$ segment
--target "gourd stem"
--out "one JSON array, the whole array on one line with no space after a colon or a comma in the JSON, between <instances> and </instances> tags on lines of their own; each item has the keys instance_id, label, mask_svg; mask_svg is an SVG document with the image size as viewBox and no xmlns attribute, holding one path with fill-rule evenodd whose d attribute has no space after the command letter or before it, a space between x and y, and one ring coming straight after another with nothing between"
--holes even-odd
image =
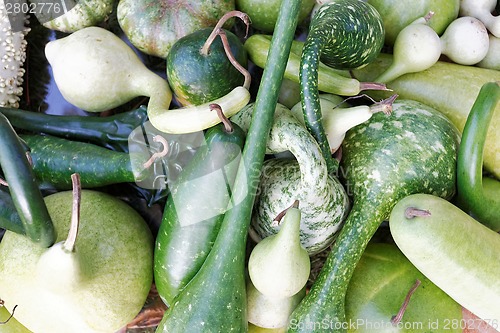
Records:
<instances>
[{"instance_id":1,"label":"gourd stem","mask_svg":"<svg viewBox=\"0 0 500 333\"><path fill-rule=\"evenodd\" d=\"M289 207L288 207L278 214L273 221L272 225L279 225L279 224L284 216L285 216L286 212L291 208L298 208L299 206L299 200L295 200L293 204Z\"/></svg>"},{"instance_id":2,"label":"gourd stem","mask_svg":"<svg viewBox=\"0 0 500 333\"><path fill-rule=\"evenodd\" d=\"M405 211L405 218L410 219L412 219L416 217L426 217L431 216L431 214L428 210L424 210L413 207L408 207Z\"/></svg>"},{"instance_id":3,"label":"gourd stem","mask_svg":"<svg viewBox=\"0 0 500 333\"><path fill-rule=\"evenodd\" d=\"M246 27L246 33L245 38L248 33L250 23L250 19L247 14L236 10L226 12L218 22L209 36L200 50L200 53L205 56L207 56L211 45L219 33L226 21L233 17L237 17L241 19L245 23Z\"/></svg>"},{"instance_id":4,"label":"gourd stem","mask_svg":"<svg viewBox=\"0 0 500 333\"><path fill-rule=\"evenodd\" d=\"M250 87L251 81L251 76L247 69L244 68L236 59L231 51L229 43L226 32L222 29L220 29L218 33L218 34L221 38L224 50L226 54L226 55L231 63L238 71L244 75L244 82L243 87L247 89L251 88Z\"/></svg>"},{"instance_id":5,"label":"gourd stem","mask_svg":"<svg viewBox=\"0 0 500 333\"><path fill-rule=\"evenodd\" d=\"M392 91L386 87L386 84L379 82L360 82L359 85L359 89L360 91L369 90L375 90L388 91Z\"/></svg>"},{"instance_id":6,"label":"gourd stem","mask_svg":"<svg viewBox=\"0 0 500 333\"><path fill-rule=\"evenodd\" d=\"M387 115L390 115L392 112L392 105L398 96L397 94L393 94L393 95L370 106L370 111L373 113L382 112Z\"/></svg>"},{"instance_id":7,"label":"gourd stem","mask_svg":"<svg viewBox=\"0 0 500 333\"><path fill-rule=\"evenodd\" d=\"M149 160L144 163L143 166L144 169L148 169L156 160L157 159L163 157L167 155L169 151L169 147L168 142L163 136L159 135L155 135L153 138L154 143L155 142L159 142L162 144L163 148L160 152L156 152L151 156Z\"/></svg>"},{"instance_id":8,"label":"gourd stem","mask_svg":"<svg viewBox=\"0 0 500 333\"><path fill-rule=\"evenodd\" d=\"M408 292L402 305L400 309L397 314L391 319L391 323L395 326L397 326L400 322L408 306L411 297L414 293L421 283L421 282L418 278L411 288Z\"/></svg>"},{"instance_id":9,"label":"gourd stem","mask_svg":"<svg viewBox=\"0 0 500 333\"><path fill-rule=\"evenodd\" d=\"M70 228L67 239L64 243L64 249L69 252L73 252L75 247L76 240L79 228L80 220L81 193L81 185L80 178L79 174L75 173L71 175L73 187L72 194L73 192L73 200L71 220Z\"/></svg>"},{"instance_id":10,"label":"gourd stem","mask_svg":"<svg viewBox=\"0 0 500 333\"><path fill-rule=\"evenodd\" d=\"M234 129L231 122L229 120L224 114L222 109L220 105L215 103L213 103L209 105L211 111L216 111L218 116L223 124L227 133L231 133L235 130Z\"/></svg>"}]
</instances>

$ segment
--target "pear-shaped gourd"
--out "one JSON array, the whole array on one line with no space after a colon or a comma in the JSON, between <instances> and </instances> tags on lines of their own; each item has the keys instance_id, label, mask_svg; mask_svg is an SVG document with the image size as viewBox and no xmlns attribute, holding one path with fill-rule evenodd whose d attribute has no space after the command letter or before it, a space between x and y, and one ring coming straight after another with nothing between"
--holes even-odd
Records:
<instances>
[{"instance_id":1,"label":"pear-shaped gourd","mask_svg":"<svg viewBox=\"0 0 500 333\"><path fill-rule=\"evenodd\" d=\"M48 249L41 247L24 236L8 231L0 243L0 296L5 302L6 309L11 312L16 304L15 318L29 330L35 332L68 333L66 332L91 333L115 332L128 323L138 314L145 302L152 282L153 239L147 224L137 212L117 198L101 192L86 190L81 191L80 222L70 228L69 222L72 218L72 208L74 201L71 191L60 192L46 196L45 201L57 234L56 244ZM65 235L70 235L64 240Z\"/></svg>"},{"instance_id":2,"label":"pear-shaped gourd","mask_svg":"<svg viewBox=\"0 0 500 333\"><path fill-rule=\"evenodd\" d=\"M296 294L290 297L280 298L268 297L257 290L251 281L248 281L247 286L247 316L248 322L261 328L277 329L286 327L290 315L305 295L306 294L306 290L305 286Z\"/></svg>"},{"instance_id":3,"label":"pear-shaped gourd","mask_svg":"<svg viewBox=\"0 0 500 333\"><path fill-rule=\"evenodd\" d=\"M291 297L299 292L306 285L310 272L310 260L307 250L300 244L300 228L301 212L295 205L287 209L282 221L280 230L276 235L272 235L265 238L254 247L249 257L248 268L250 278L256 289L266 296L274 298L282 298Z\"/></svg>"},{"instance_id":4,"label":"pear-shaped gourd","mask_svg":"<svg viewBox=\"0 0 500 333\"><path fill-rule=\"evenodd\" d=\"M77 31L66 37L54 40L48 43L45 48L45 54L52 68L54 79L63 97L70 103L86 111L93 112L101 112L121 105L138 96L145 96L161 100L167 110L171 101L171 92L167 81L148 69L130 47L116 35L106 29L98 27L89 27Z\"/></svg>"},{"instance_id":5,"label":"pear-shaped gourd","mask_svg":"<svg viewBox=\"0 0 500 333\"><path fill-rule=\"evenodd\" d=\"M387 83L405 74L419 72L429 68L437 62L441 55L441 42L439 37L435 30L428 25L429 15L416 20L402 29L398 34L394 43L393 54L393 61L389 67L375 80L376 82Z\"/></svg>"}]
</instances>

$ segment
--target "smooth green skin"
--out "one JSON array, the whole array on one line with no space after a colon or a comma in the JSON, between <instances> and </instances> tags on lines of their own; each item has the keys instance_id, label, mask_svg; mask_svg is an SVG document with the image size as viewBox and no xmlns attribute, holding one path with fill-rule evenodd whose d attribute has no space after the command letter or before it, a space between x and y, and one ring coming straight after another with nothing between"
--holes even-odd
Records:
<instances>
[{"instance_id":1,"label":"smooth green skin","mask_svg":"<svg viewBox=\"0 0 500 333\"><path fill-rule=\"evenodd\" d=\"M24 226L18 213L15 206L11 196L9 190L3 186L0 186L0 228L6 229L19 234L25 234Z\"/></svg>"},{"instance_id":2,"label":"smooth green skin","mask_svg":"<svg viewBox=\"0 0 500 333\"><path fill-rule=\"evenodd\" d=\"M460 0L423 0L419 1L407 0L368 0L367 2L374 6L380 14L384 22L385 34L385 45L393 46L396 38L400 31L406 26L415 20L426 15L431 11L435 13L429 22L429 24L440 36L449 24L458 17Z\"/></svg>"},{"instance_id":3,"label":"smooth green skin","mask_svg":"<svg viewBox=\"0 0 500 333\"><path fill-rule=\"evenodd\" d=\"M394 207L389 218L389 224L390 230L396 244L413 265L437 286L465 308L479 317L498 323L500 319L500 281L498 277L500 273L500 262L497 257L500 252L500 235L478 222L448 201L433 195L420 193L408 196L399 201ZM429 216L408 218L405 213L409 207L430 212Z\"/></svg>"},{"instance_id":4,"label":"smooth green skin","mask_svg":"<svg viewBox=\"0 0 500 333\"><path fill-rule=\"evenodd\" d=\"M156 239L154 257L154 272L155 284L159 294L166 305L171 305L174 298L186 285L199 270L211 249L219 231L226 210L230 201L230 191L234 185L234 180L239 164L243 147L245 134L237 125L233 124L233 133L226 133L222 124L218 124L207 131L205 135L205 145L199 148L193 158L180 175L177 181L169 185L171 193L167 199L165 206L161 224Z\"/></svg>"},{"instance_id":5,"label":"smooth green skin","mask_svg":"<svg viewBox=\"0 0 500 333\"><path fill-rule=\"evenodd\" d=\"M420 333L428 332L432 329L434 333L446 332L451 333L462 333L460 328L445 327L447 321L462 320L462 307L418 271L394 244L371 243L366 248L352 276L346 296L346 317L349 322L357 323L347 332L364 332L393 333L397 332ZM421 283L411 297L409 304L398 327L391 326L390 320L399 310L404 301L407 294L418 278Z\"/></svg>"},{"instance_id":6,"label":"smooth green skin","mask_svg":"<svg viewBox=\"0 0 500 333\"><path fill-rule=\"evenodd\" d=\"M4 324L0 324L0 333L31 333L31 331L30 331L15 319L15 317L9 318L11 315L7 309L3 306L0 306L0 322L4 322L8 320L8 322Z\"/></svg>"},{"instance_id":7,"label":"smooth green skin","mask_svg":"<svg viewBox=\"0 0 500 333\"><path fill-rule=\"evenodd\" d=\"M22 222L26 236L41 248L45 248L54 244L56 235L51 218L45 204L33 171L26 156L26 150L14 129L4 115L0 113L0 168L3 172L4 178L9 185L9 191L15 208Z\"/></svg>"},{"instance_id":8,"label":"smooth green skin","mask_svg":"<svg viewBox=\"0 0 500 333\"><path fill-rule=\"evenodd\" d=\"M151 233L147 225L140 215L123 201L104 193L83 189L82 194L80 227L75 246L75 255L80 262L81 282L75 290L58 290L58 286L41 283L37 276L37 264L40 257L47 250L38 246L25 237L8 231L0 243L0 294L11 312L13 305L18 305L15 314L17 320L34 332L79 332L83 333L98 332L114 332L132 320L143 306L151 287L153 272L153 241ZM57 242L64 240L68 234L72 203L72 195L71 190L50 195L45 200L57 234Z\"/></svg>"},{"instance_id":9,"label":"smooth green skin","mask_svg":"<svg viewBox=\"0 0 500 333\"><path fill-rule=\"evenodd\" d=\"M234 206L225 214L215 243L200 270L174 301L173 305L167 310L155 332L246 332L248 327L246 315L246 294L245 265L246 243L257 187L266 150L266 142L261 138L267 138L270 132L279 91L291 45L297 25L297 21L300 4L299 0L284 0L281 8L276 30L271 43L268 66L264 71L256 99L251 130L247 134L242 159L236 178L233 193Z\"/></svg>"},{"instance_id":10,"label":"smooth green skin","mask_svg":"<svg viewBox=\"0 0 500 333\"><path fill-rule=\"evenodd\" d=\"M144 53L165 59L174 43L179 39L202 28L214 27L222 16L228 12L235 9L235 0L197 1L170 1L144 0L140 1L134 0L122 0L118 3L117 16L120 26L133 45Z\"/></svg>"},{"instance_id":11,"label":"smooth green skin","mask_svg":"<svg viewBox=\"0 0 500 333\"><path fill-rule=\"evenodd\" d=\"M446 62L438 61L435 65L424 71L417 73L406 74L388 83L387 87L397 93L400 99L410 99L418 101L434 108L443 114L462 132L471 109L483 84L489 82L500 81L500 71L486 69L473 66L465 66ZM484 154L484 169L500 180L500 102L496 107L486 138ZM368 81L373 80L392 63L392 56L387 54L381 54L374 62L362 69L352 72L359 80ZM382 93L368 90L368 94L378 100L389 96L392 92Z\"/></svg>"},{"instance_id":12,"label":"smooth green skin","mask_svg":"<svg viewBox=\"0 0 500 333\"><path fill-rule=\"evenodd\" d=\"M236 0L236 8L241 11L246 13L251 18L252 27L266 33L272 33L274 30L282 0ZM299 15L299 24L303 22L309 15L315 4L315 0L302 0Z\"/></svg>"},{"instance_id":13,"label":"smooth green skin","mask_svg":"<svg viewBox=\"0 0 500 333\"><path fill-rule=\"evenodd\" d=\"M226 54L220 37L215 38L206 56L200 52L205 42L214 28L204 28L196 31L178 40L171 48L166 60L168 81L173 92L182 105L198 105L212 101L225 95L238 86L244 85L244 77L229 60ZM247 68L247 54L239 38L230 31L225 30L232 54L241 66Z\"/></svg>"},{"instance_id":14,"label":"smooth green skin","mask_svg":"<svg viewBox=\"0 0 500 333\"><path fill-rule=\"evenodd\" d=\"M500 99L500 82L488 82L481 88L477 98L468 116L462 136L457 159L457 202L460 208L471 215L480 222L497 232L500 231L500 181L490 178L483 178L483 159L486 136L496 107Z\"/></svg>"},{"instance_id":15,"label":"smooth green skin","mask_svg":"<svg viewBox=\"0 0 500 333\"><path fill-rule=\"evenodd\" d=\"M113 184L137 181L140 177L139 173L134 174L129 153L115 151L89 143L76 141L45 135L20 135L30 148L30 153L33 163L33 171L40 184L44 188L50 188L60 190L66 190L71 189L71 174L76 172L80 175L82 188L94 188ZM144 156L143 161L147 161L148 157Z\"/></svg>"}]
</instances>

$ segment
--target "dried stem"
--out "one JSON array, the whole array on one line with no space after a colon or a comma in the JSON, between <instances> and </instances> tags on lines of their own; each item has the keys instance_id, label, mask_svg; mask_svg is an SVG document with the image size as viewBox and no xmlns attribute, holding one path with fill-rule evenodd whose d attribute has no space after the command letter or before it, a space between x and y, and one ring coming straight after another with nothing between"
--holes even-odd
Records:
<instances>
[{"instance_id":1,"label":"dried stem","mask_svg":"<svg viewBox=\"0 0 500 333\"><path fill-rule=\"evenodd\" d=\"M377 102L369 108L372 113L382 112L387 115L391 114L393 109L392 105L398 96L397 94L394 94L389 97L381 101Z\"/></svg>"},{"instance_id":2,"label":"dried stem","mask_svg":"<svg viewBox=\"0 0 500 333\"><path fill-rule=\"evenodd\" d=\"M279 225L282 219L285 215L289 208L298 208L299 206L299 200L295 200L293 204L292 205L281 212L276 216L272 223L273 226Z\"/></svg>"},{"instance_id":3,"label":"dried stem","mask_svg":"<svg viewBox=\"0 0 500 333\"><path fill-rule=\"evenodd\" d=\"M79 228L80 220L81 193L81 185L80 178L79 174L75 173L71 175L72 183L73 202L70 228L67 239L64 244L64 247L68 252L74 252L76 240Z\"/></svg>"},{"instance_id":4,"label":"dried stem","mask_svg":"<svg viewBox=\"0 0 500 333\"><path fill-rule=\"evenodd\" d=\"M408 306L411 297L421 283L421 282L418 278L411 288L408 292L402 305L400 309L396 315L392 317L391 322L395 327L401 320Z\"/></svg>"},{"instance_id":5,"label":"dried stem","mask_svg":"<svg viewBox=\"0 0 500 333\"><path fill-rule=\"evenodd\" d=\"M232 124L229 120L225 115L220 105L215 103L213 103L209 105L211 111L215 110L216 111L218 116L223 124L227 133L232 133L234 129Z\"/></svg>"},{"instance_id":6,"label":"dried stem","mask_svg":"<svg viewBox=\"0 0 500 333\"><path fill-rule=\"evenodd\" d=\"M231 63L244 77L244 82L243 87L247 89L247 91L250 87L251 81L251 75L248 70L241 65L236 59L233 54L232 54L227 36L224 30L220 29L218 32L218 34L221 38L225 53Z\"/></svg>"},{"instance_id":7,"label":"dried stem","mask_svg":"<svg viewBox=\"0 0 500 333\"><path fill-rule=\"evenodd\" d=\"M153 138L154 143L155 142L159 142L161 143L163 147L162 151L158 152L155 152L150 158L150 159L143 164L144 169L148 169L156 160L156 159L161 158L167 155L169 151L169 147L168 142L163 136L159 135L155 135Z\"/></svg>"},{"instance_id":8,"label":"dried stem","mask_svg":"<svg viewBox=\"0 0 500 333\"><path fill-rule=\"evenodd\" d=\"M414 207L407 207L404 214L405 218L410 219L414 218L415 217L426 217L431 216L431 215L430 211L426 210L419 209Z\"/></svg>"},{"instance_id":9,"label":"dried stem","mask_svg":"<svg viewBox=\"0 0 500 333\"><path fill-rule=\"evenodd\" d=\"M2 321L0 323L0 325L7 324L13 317L16 309L18 305L15 305L12 310L12 312L8 318L6 319L8 320ZM0 300L1 302L0 301L0 306L4 306L4 301L2 300Z\"/></svg>"},{"instance_id":10,"label":"dried stem","mask_svg":"<svg viewBox=\"0 0 500 333\"><path fill-rule=\"evenodd\" d=\"M248 34L250 21L249 15L240 11L234 10L228 12L224 15L222 17L218 22L200 50L200 53L205 56L207 56L211 45L217 36L222 27L226 22L228 20L233 17L237 17L241 19L245 23L246 27L246 33L245 38Z\"/></svg>"}]
</instances>

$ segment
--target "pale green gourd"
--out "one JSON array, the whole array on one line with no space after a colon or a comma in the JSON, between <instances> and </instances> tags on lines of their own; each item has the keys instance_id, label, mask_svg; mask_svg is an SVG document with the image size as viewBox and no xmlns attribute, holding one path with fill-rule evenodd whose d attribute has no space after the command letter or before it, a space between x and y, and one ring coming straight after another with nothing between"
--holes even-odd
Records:
<instances>
[{"instance_id":1,"label":"pale green gourd","mask_svg":"<svg viewBox=\"0 0 500 333\"><path fill-rule=\"evenodd\" d=\"M459 16L471 16L476 18L482 21L491 34L495 36L500 38L500 16L494 16L493 13L497 4L497 0L461 0L460 5Z\"/></svg>"},{"instance_id":2,"label":"pale green gourd","mask_svg":"<svg viewBox=\"0 0 500 333\"><path fill-rule=\"evenodd\" d=\"M286 327L290 315L298 304L306 294L306 287L302 288L298 293L290 297L278 298L268 297L257 290L251 281L248 281L247 286L247 316L248 322L262 328L273 329L277 329Z\"/></svg>"},{"instance_id":3,"label":"pale green gourd","mask_svg":"<svg viewBox=\"0 0 500 333\"><path fill-rule=\"evenodd\" d=\"M500 37L497 37L489 33L489 46L488 51L486 55L480 62L476 64L478 67L492 69L500 71Z\"/></svg>"},{"instance_id":4,"label":"pale green gourd","mask_svg":"<svg viewBox=\"0 0 500 333\"><path fill-rule=\"evenodd\" d=\"M393 51L393 60L390 66L380 75L374 80L377 82L387 83L405 74L423 71L436 63L439 59L441 55L441 42L439 37L435 31L428 25L425 18L418 19L401 30L395 39Z\"/></svg>"},{"instance_id":5,"label":"pale green gourd","mask_svg":"<svg viewBox=\"0 0 500 333\"><path fill-rule=\"evenodd\" d=\"M483 59L487 54L489 47L489 38L487 29L481 21L473 17L467 16L463 16L452 21L440 38L441 42L441 53L454 62L463 65L474 65Z\"/></svg>"},{"instance_id":6,"label":"pale green gourd","mask_svg":"<svg viewBox=\"0 0 500 333\"><path fill-rule=\"evenodd\" d=\"M298 201L293 206L287 209L283 219L280 224L280 229L277 234L266 237L254 247L249 257L248 268L250 279L257 290L265 296L272 298L284 298L291 297L299 292L306 285L310 272L310 259L308 253L300 243L300 229L301 213L299 207L297 209Z\"/></svg>"},{"instance_id":7,"label":"pale green gourd","mask_svg":"<svg viewBox=\"0 0 500 333\"><path fill-rule=\"evenodd\" d=\"M220 123L220 119L215 112L211 112L209 105L215 103L220 105L226 117L230 117L246 105L250 99L250 93L244 86L238 86L226 95L209 103L190 107L169 110L172 99L172 94L167 81L148 69L127 44L111 32L103 28L97 27L89 27L73 33L66 37L49 42L46 46L45 53L53 71L55 81L61 93L66 100L77 107L90 112L100 112L114 108L123 104L138 96L144 96L149 97L148 108L148 116L151 123L159 131L176 134L187 133L203 130Z\"/></svg>"}]
</instances>

